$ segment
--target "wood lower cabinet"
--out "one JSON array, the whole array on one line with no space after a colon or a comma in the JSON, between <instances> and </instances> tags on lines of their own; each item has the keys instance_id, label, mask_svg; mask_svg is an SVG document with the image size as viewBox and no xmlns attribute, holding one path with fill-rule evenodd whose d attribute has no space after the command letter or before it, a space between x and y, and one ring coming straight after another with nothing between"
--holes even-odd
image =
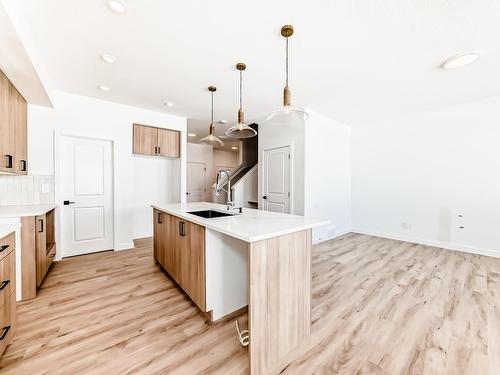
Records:
<instances>
[{"instance_id":1,"label":"wood lower cabinet","mask_svg":"<svg viewBox=\"0 0 500 375\"><path fill-rule=\"evenodd\" d=\"M0 171L16 174L27 174L27 104L25 100L5 75L0 70Z\"/></svg>"},{"instance_id":2,"label":"wood lower cabinet","mask_svg":"<svg viewBox=\"0 0 500 375\"><path fill-rule=\"evenodd\" d=\"M204 227L155 209L154 212L154 258L169 274L190 297L202 311L206 311L206 288L205 265L205 229Z\"/></svg>"},{"instance_id":3,"label":"wood lower cabinet","mask_svg":"<svg viewBox=\"0 0 500 375\"><path fill-rule=\"evenodd\" d=\"M56 255L55 230L55 208L45 214L37 216L24 217L21 219L22 227L21 231L22 245L22 251L21 255L22 261L22 301L36 297L37 290L41 285Z\"/></svg>"},{"instance_id":4,"label":"wood lower cabinet","mask_svg":"<svg viewBox=\"0 0 500 375\"><path fill-rule=\"evenodd\" d=\"M151 156L157 156L173 158L180 158L180 132L178 131L154 127L145 125L133 124L133 153L136 154Z\"/></svg>"},{"instance_id":5,"label":"wood lower cabinet","mask_svg":"<svg viewBox=\"0 0 500 375\"><path fill-rule=\"evenodd\" d=\"M12 343L16 324L16 294L15 281L16 277L15 262L15 235L12 233L0 239L0 356L3 354L7 346Z\"/></svg>"}]
</instances>

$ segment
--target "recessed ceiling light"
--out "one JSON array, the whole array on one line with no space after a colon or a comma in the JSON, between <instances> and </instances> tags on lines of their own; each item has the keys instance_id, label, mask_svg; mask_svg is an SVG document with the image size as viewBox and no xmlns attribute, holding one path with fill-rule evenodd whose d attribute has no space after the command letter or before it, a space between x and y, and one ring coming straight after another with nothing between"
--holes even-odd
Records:
<instances>
[{"instance_id":1,"label":"recessed ceiling light","mask_svg":"<svg viewBox=\"0 0 500 375\"><path fill-rule=\"evenodd\" d=\"M195 137L198 136L194 133L188 133L188 137Z\"/></svg>"},{"instance_id":2,"label":"recessed ceiling light","mask_svg":"<svg viewBox=\"0 0 500 375\"><path fill-rule=\"evenodd\" d=\"M234 146L232 146L231 149L234 150L238 150L238 147Z\"/></svg>"},{"instance_id":3,"label":"recessed ceiling light","mask_svg":"<svg viewBox=\"0 0 500 375\"><path fill-rule=\"evenodd\" d=\"M104 54L100 56L102 57L101 58L104 62L112 64L115 63L116 59L115 57L109 54Z\"/></svg>"},{"instance_id":4,"label":"recessed ceiling light","mask_svg":"<svg viewBox=\"0 0 500 375\"><path fill-rule=\"evenodd\" d=\"M99 85L98 88L103 91L109 91L110 89L110 87L108 86L103 85Z\"/></svg>"},{"instance_id":5,"label":"recessed ceiling light","mask_svg":"<svg viewBox=\"0 0 500 375\"><path fill-rule=\"evenodd\" d=\"M165 103L164 101L164 105L168 107L173 107L174 105L174 103L170 101L166 101Z\"/></svg>"},{"instance_id":6,"label":"recessed ceiling light","mask_svg":"<svg viewBox=\"0 0 500 375\"><path fill-rule=\"evenodd\" d=\"M225 120L220 120L216 123L224 125L225 124L228 122Z\"/></svg>"},{"instance_id":7,"label":"recessed ceiling light","mask_svg":"<svg viewBox=\"0 0 500 375\"><path fill-rule=\"evenodd\" d=\"M127 11L127 7L125 3L121 0L109 0L108 3L108 5L113 12L120 14L125 14Z\"/></svg>"},{"instance_id":8,"label":"recessed ceiling light","mask_svg":"<svg viewBox=\"0 0 500 375\"><path fill-rule=\"evenodd\" d=\"M453 69L463 67L470 64L474 62L480 57L480 53L476 52L468 52L470 53L466 53L455 56L445 61L442 65L443 68L448 69Z\"/></svg>"}]
</instances>

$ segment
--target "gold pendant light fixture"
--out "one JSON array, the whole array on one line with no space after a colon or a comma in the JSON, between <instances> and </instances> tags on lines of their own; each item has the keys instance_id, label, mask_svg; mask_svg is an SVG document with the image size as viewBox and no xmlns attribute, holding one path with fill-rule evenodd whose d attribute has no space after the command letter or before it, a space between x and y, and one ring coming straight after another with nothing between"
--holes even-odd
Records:
<instances>
[{"instance_id":1,"label":"gold pendant light fixture","mask_svg":"<svg viewBox=\"0 0 500 375\"><path fill-rule=\"evenodd\" d=\"M238 119L237 123L229 128L225 133L225 135L231 138L250 138L256 136L258 133L244 122L244 114L242 106L242 72L246 69L246 65L243 63L236 64L236 68L239 72L240 77L239 86L239 92L240 96L239 101Z\"/></svg>"},{"instance_id":2,"label":"gold pendant light fixture","mask_svg":"<svg viewBox=\"0 0 500 375\"><path fill-rule=\"evenodd\" d=\"M293 34L294 30L292 25L286 25L281 28L281 34L286 40L286 64L285 68L286 74L286 82L283 94L283 106L277 110L269 114L266 118L270 123L283 124L307 120L309 116L307 112L304 109L297 107L291 105L291 91L289 87L289 39Z\"/></svg>"},{"instance_id":3,"label":"gold pendant light fixture","mask_svg":"<svg viewBox=\"0 0 500 375\"><path fill-rule=\"evenodd\" d=\"M209 86L207 91L211 92L211 121L209 131L209 135L200 140L200 143L207 144L209 145L222 147L224 144L218 137L214 135L214 92L216 91L216 87L214 86Z\"/></svg>"}]
</instances>

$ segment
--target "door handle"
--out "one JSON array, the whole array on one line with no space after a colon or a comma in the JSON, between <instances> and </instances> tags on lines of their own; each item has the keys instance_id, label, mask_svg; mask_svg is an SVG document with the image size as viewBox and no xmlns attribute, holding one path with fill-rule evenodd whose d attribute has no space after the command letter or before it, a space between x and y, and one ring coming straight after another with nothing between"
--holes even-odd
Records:
<instances>
[{"instance_id":1,"label":"door handle","mask_svg":"<svg viewBox=\"0 0 500 375\"><path fill-rule=\"evenodd\" d=\"M263 196L262 198L266 200L267 198L267 196Z\"/></svg>"},{"instance_id":2,"label":"door handle","mask_svg":"<svg viewBox=\"0 0 500 375\"><path fill-rule=\"evenodd\" d=\"M64 200L63 203L63 205L68 205L75 204L75 203L74 201Z\"/></svg>"},{"instance_id":3,"label":"door handle","mask_svg":"<svg viewBox=\"0 0 500 375\"><path fill-rule=\"evenodd\" d=\"M41 233L44 232L44 223L43 219L39 219L40 225L40 229L37 231Z\"/></svg>"},{"instance_id":4,"label":"door handle","mask_svg":"<svg viewBox=\"0 0 500 375\"><path fill-rule=\"evenodd\" d=\"M9 169L13 167L13 156L11 155L5 155L6 159L6 163L5 168L9 168Z\"/></svg>"}]
</instances>

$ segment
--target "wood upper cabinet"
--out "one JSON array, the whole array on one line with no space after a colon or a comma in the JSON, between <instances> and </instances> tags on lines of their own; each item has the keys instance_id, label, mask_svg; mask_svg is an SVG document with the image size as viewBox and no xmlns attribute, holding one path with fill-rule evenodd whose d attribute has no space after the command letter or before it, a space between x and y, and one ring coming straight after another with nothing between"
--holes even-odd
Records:
<instances>
[{"instance_id":1,"label":"wood upper cabinet","mask_svg":"<svg viewBox=\"0 0 500 375\"><path fill-rule=\"evenodd\" d=\"M166 129L158 129L158 154L161 156L176 158L180 157L180 132Z\"/></svg>"},{"instance_id":2,"label":"wood upper cabinet","mask_svg":"<svg viewBox=\"0 0 500 375\"><path fill-rule=\"evenodd\" d=\"M0 171L18 174L27 174L27 104L25 100L4 74L0 70Z\"/></svg>"},{"instance_id":3,"label":"wood upper cabinet","mask_svg":"<svg viewBox=\"0 0 500 375\"><path fill-rule=\"evenodd\" d=\"M201 226L154 209L154 258L169 274L190 297L202 311L206 311L206 300L205 255L205 228Z\"/></svg>"},{"instance_id":4,"label":"wood upper cabinet","mask_svg":"<svg viewBox=\"0 0 500 375\"><path fill-rule=\"evenodd\" d=\"M153 127L144 125L134 124L133 127L133 153L142 155L157 156L176 158L180 157L180 132L172 130Z\"/></svg>"}]
</instances>

